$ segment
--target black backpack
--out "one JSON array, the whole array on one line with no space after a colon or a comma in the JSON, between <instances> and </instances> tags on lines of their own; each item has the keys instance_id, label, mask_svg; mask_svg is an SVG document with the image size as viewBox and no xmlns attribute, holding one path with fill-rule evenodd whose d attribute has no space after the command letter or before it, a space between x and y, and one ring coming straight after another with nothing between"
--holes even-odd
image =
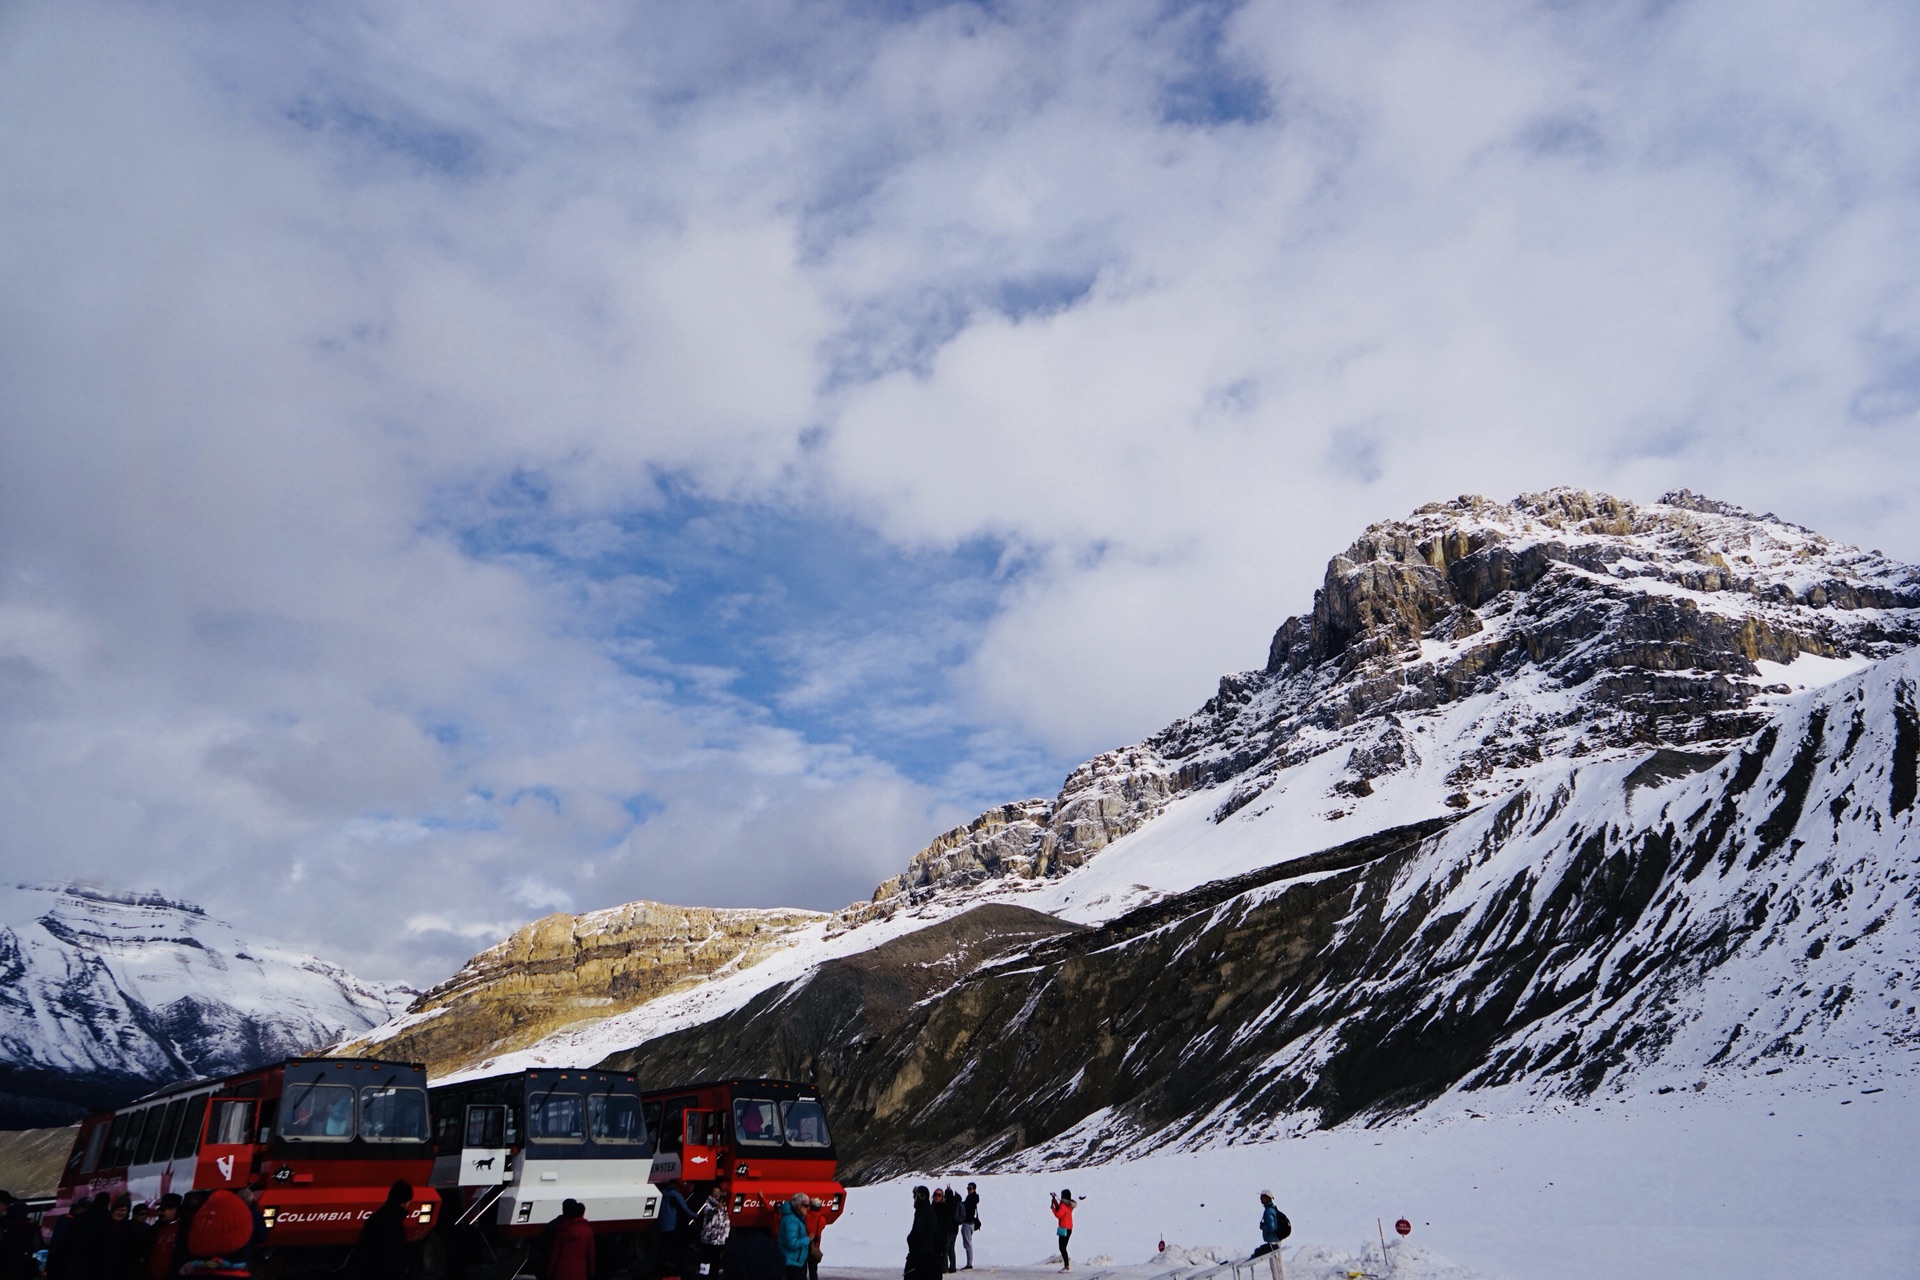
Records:
<instances>
[{"instance_id":1,"label":"black backpack","mask_svg":"<svg viewBox=\"0 0 1920 1280\"><path fill-rule=\"evenodd\" d=\"M1287 1215L1276 1209L1278 1217L1278 1239L1284 1240L1291 1235L1291 1225Z\"/></svg>"}]
</instances>

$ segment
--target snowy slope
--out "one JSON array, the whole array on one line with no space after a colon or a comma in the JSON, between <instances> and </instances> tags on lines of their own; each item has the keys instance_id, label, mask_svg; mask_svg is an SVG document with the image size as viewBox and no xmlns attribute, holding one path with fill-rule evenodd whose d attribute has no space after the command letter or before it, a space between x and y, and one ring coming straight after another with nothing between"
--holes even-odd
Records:
<instances>
[{"instance_id":1,"label":"snowy slope","mask_svg":"<svg viewBox=\"0 0 1920 1280\"><path fill-rule=\"evenodd\" d=\"M1086 924L1108 922L1145 903L1409 823L1470 811L1475 840L1519 797L1525 838L1506 849L1499 867L1551 870L1573 856L1558 844L1597 827L1629 823L1674 785L1690 796L1732 783L1732 766L1704 774L1718 757L1768 731L1798 740L1809 690L1866 687L1849 681L1878 669L1869 752L1889 753L1897 736L1894 663L1920 638L1920 572L1793 525L1683 493L1647 505L1562 489L1501 504L1468 497L1373 526L1331 563L1312 610L1278 629L1266 668L1225 677L1207 705L1146 741L1076 768L1057 798L1012 803L938 839L869 903L792 934L761 963L596 1024L586 1024L493 1062L581 1062L727 1014L829 962L989 902L1013 902ZM1826 835L1861 858L1904 856L1865 808ZM1484 875L1448 897L1449 911L1485 911L1470 898L1495 887ZM1551 829L1534 830L1561 791L1581 798ZM1457 855L1450 844L1431 855L1446 869ZM1657 750L1679 753L1635 774ZM1726 838L1753 839L1752 822Z\"/></svg>"},{"instance_id":2,"label":"snowy slope","mask_svg":"<svg viewBox=\"0 0 1920 1280\"><path fill-rule=\"evenodd\" d=\"M68 1111L159 1082L197 1075L221 1074L286 1054L313 1049L385 1020L403 1008L414 993L403 986L362 981L336 965L239 932L196 906L155 895L119 893L88 886L18 885L0 889L0 1084L13 1111L28 1113L31 1099Z\"/></svg>"}]
</instances>

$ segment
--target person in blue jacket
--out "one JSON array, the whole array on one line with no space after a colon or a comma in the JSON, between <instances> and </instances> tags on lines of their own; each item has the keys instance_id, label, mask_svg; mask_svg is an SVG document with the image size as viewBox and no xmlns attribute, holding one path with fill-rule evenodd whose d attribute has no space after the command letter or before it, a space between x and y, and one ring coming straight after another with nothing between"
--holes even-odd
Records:
<instances>
[{"instance_id":1,"label":"person in blue jacket","mask_svg":"<svg viewBox=\"0 0 1920 1280\"><path fill-rule=\"evenodd\" d=\"M796 1193L790 1200L780 1202L779 1213L778 1238L786 1280L805 1280L810 1240L805 1221L805 1193Z\"/></svg>"},{"instance_id":2,"label":"person in blue jacket","mask_svg":"<svg viewBox=\"0 0 1920 1280\"><path fill-rule=\"evenodd\" d=\"M1263 1210L1260 1225L1262 1243L1252 1256L1270 1255L1269 1266L1274 1280L1280 1280L1281 1272L1280 1254L1281 1242L1291 1234L1291 1225L1285 1214L1278 1209L1271 1190L1263 1190L1260 1195Z\"/></svg>"}]
</instances>

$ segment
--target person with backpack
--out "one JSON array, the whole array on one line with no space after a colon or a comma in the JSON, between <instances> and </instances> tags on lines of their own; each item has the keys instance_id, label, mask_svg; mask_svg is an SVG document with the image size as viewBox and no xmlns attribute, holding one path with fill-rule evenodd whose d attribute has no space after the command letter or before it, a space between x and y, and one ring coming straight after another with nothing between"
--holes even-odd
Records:
<instances>
[{"instance_id":1,"label":"person with backpack","mask_svg":"<svg viewBox=\"0 0 1920 1280\"><path fill-rule=\"evenodd\" d=\"M973 1235L980 1226L978 1207L980 1199L976 1183L968 1182L967 1187L967 1194L963 1200L960 1224L960 1235L967 1261L961 1270L973 1270L974 1262Z\"/></svg>"},{"instance_id":2,"label":"person with backpack","mask_svg":"<svg viewBox=\"0 0 1920 1280\"><path fill-rule=\"evenodd\" d=\"M1050 1196L1051 1210L1057 1221L1057 1238L1063 1273L1071 1270L1069 1243L1073 1228L1073 1216L1076 1203L1069 1189L1063 1189L1058 1196Z\"/></svg>"},{"instance_id":3,"label":"person with backpack","mask_svg":"<svg viewBox=\"0 0 1920 1280\"><path fill-rule=\"evenodd\" d=\"M1283 1280L1281 1254L1281 1242L1291 1234L1291 1225L1286 1215L1278 1209L1271 1190L1264 1190L1259 1194L1263 1209L1260 1225L1262 1243L1252 1256L1270 1255L1269 1266L1273 1280Z\"/></svg>"}]
</instances>

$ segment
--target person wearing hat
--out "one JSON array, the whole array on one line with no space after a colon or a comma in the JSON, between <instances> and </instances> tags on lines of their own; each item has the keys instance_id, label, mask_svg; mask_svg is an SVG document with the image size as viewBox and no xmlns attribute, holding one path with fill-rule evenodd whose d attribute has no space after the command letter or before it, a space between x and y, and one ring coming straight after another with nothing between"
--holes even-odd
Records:
<instances>
[{"instance_id":1,"label":"person wearing hat","mask_svg":"<svg viewBox=\"0 0 1920 1280\"><path fill-rule=\"evenodd\" d=\"M1291 1227L1286 1215L1279 1210L1271 1190L1261 1190L1260 1197L1263 1209L1260 1225L1262 1244L1252 1256L1270 1255L1270 1268L1274 1280L1282 1280L1281 1255L1281 1242L1291 1234Z\"/></svg>"}]
</instances>

